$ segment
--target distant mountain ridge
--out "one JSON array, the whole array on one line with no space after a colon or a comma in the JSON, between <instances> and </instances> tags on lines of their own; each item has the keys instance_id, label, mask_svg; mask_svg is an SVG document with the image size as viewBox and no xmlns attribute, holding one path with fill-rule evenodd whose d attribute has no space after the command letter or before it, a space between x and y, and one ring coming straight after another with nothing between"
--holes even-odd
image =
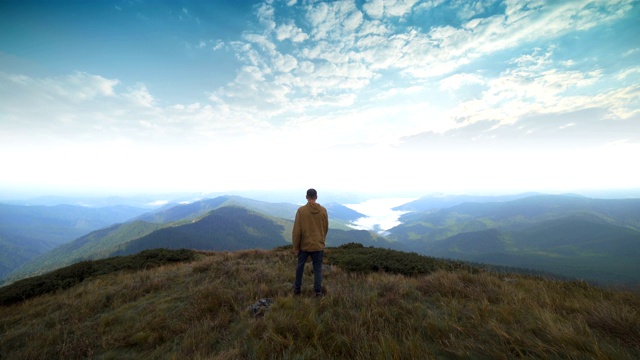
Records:
<instances>
[{"instance_id":1,"label":"distant mountain ridge","mask_svg":"<svg viewBox=\"0 0 640 360\"><path fill-rule=\"evenodd\" d=\"M274 217L293 220L299 205L288 203L272 203L245 198L240 196L225 195L210 199L205 199L186 204L179 204L172 206L165 207L164 209L138 217L137 220L158 223L165 223L183 220L191 220L203 215L208 212L225 206L237 206L242 207ZM338 228L347 229L346 224L351 221L366 216L337 203L330 203L324 204L332 221L331 226Z\"/></svg>"},{"instance_id":2,"label":"distant mountain ridge","mask_svg":"<svg viewBox=\"0 0 640 360\"><path fill-rule=\"evenodd\" d=\"M540 194L538 193L533 193L526 193L511 195L487 196L459 195L452 195L438 194L428 195L402 205L394 207L393 210L400 211L418 212L430 210L436 210L451 207L465 203L484 203L505 202L533 196Z\"/></svg>"},{"instance_id":3,"label":"distant mountain ridge","mask_svg":"<svg viewBox=\"0 0 640 360\"><path fill-rule=\"evenodd\" d=\"M386 236L350 228L348 224L363 215L337 203L325 204L330 216L330 229L327 240L329 247L356 241L364 245L415 252L427 255L543 271L605 284L640 284L640 199L604 200L572 195L542 195L526 196L522 194L509 197L491 198L496 201L483 202L477 197L455 197L453 206L410 212L400 217L401 224L389 230ZM170 205L138 217L91 232L41 255L26 254L35 257L7 276L9 281L48 271L83 260L92 260L159 247L210 250L233 250L253 248L268 249L290 243L294 216L299 204L265 202L241 197L227 195L186 204ZM0 246L5 246L17 256L22 256L0 235Z\"/></svg>"}]
</instances>

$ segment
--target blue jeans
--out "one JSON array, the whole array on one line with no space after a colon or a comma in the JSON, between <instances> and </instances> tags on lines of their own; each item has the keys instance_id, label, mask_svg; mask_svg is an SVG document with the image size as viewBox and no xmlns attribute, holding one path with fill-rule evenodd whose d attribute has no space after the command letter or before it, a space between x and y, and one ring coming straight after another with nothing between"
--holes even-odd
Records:
<instances>
[{"instance_id":1,"label":"blue jeans","mask_svg":"<svg viewBox=\"0 0 640 360\"><path fill-rule=\"evenodd\" d=\"M324 251L319 251L309 252L300 250L298 254L298 261L296 271L296 278L294 286L294 292L300 292L302 284L304 268L306 262L309 256L311 256L313 265L314 279L314 289L316 293L322 293L322 267L323 257Z\"/></svg>"}]
</instances>

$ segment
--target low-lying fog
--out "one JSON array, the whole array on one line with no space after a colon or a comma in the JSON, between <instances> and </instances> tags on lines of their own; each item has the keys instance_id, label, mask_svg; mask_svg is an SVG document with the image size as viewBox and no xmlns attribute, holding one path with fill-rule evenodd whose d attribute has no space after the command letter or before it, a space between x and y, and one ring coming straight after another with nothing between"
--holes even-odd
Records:
<instances>
[{"instance_id":1,"label":"low-lying fog","mask_svg":"<svg viewBox=\"0 0 640 360\"><path fill-rule=\"evenodd\" d=\"M401 211L391 210L395 207L415 200L417 198L384 198L382 199L374 199L356 204L346 204L345 206L368 216L358 219L352 223L352 228L375 231L380 234L385 234L387 230L400 224L399 217L408 211Z\"/></svg>"}]
</instances>

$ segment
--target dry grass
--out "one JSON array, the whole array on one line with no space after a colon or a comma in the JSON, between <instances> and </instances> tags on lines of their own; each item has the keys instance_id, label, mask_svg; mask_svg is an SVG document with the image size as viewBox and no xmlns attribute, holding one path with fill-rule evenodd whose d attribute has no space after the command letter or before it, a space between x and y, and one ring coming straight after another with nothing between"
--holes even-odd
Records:
<instances>
[{"instance_id":1,"label":"dry grass","mask_svg":"<svg viewBox=\"0 0 640 360\"><path fill-rule=\"evenodd\" d=\"M270 359L344 358L355 359L433 359L448 358L483 359L640 359L640 298L637 294L599 289L580 283L555 282L515 275L442 271L411 277L380 272L367 274L347 272L334 265L324 275L327 296L321 299L313 297L311 269L306 270L302 297L293 297L291 290L296 259L290 251L280 249L271 251L251 251L207 253L192 263L171 265L143 271L105 275L60 292L35 298L16 305L0 307L0 359ZM264 317L253 317L246 307L267 296L275 301ZM331 250L324 258L331 262Z\"/></svg>"}]
</instances>

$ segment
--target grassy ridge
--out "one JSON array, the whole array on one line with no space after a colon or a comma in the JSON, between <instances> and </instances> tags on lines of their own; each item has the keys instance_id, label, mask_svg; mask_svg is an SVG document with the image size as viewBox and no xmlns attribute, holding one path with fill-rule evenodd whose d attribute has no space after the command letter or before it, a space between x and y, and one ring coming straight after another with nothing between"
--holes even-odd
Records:
<instances>
[{"instance_id":1,"label":"grassy ridge","mask_svg":"<svg viewBox=\"0 0 640 360\"><path fill-rule=\"evenodd\" d=\"M306 270L302 296L296 298L290 293L296 259L290 249L205 253L189 263L178 263L132 272L115 272L85 281L69 289L0 308L0 358L14 359L87 358L109 359L172 358L176 359L331 358L373 359L380 358L410 359L450 358L497 359L526 358L582 358L627 359L640 357L640 296L632 293L608 291L578 282L547 281L539 278L474 271L470 268L443 269L437 266L411 276L401 275L406 269L399 265L396 273L369 270L348 271L345 264L369 248L347 247L326 250L325 261L330 265L324 273L326 296L320 300L313 297L311 269ZM275 301L263 317L255 317L246 309L257 300L268 297ZM379 268L396 263L394 256L372 257ZM431 258L419 257L406 263L431 263Z\"/></svg>"},{"instance_id":2,"label":"grassy ridge","mask_svg":"<svg viewBox=\"0 0 640 360\"><path fill-rule=\"evenodd\" d=\"M4 287L0 288L0 305L8 305L38 296L72 287L91 277L126 270L135 271L159 266L170 263L189 261L195 258L195 253L190 250L178 250L154 249L144 251L128 257L116 257L93 261L84 261L41 275L21 280Z\"/></svg>"}]
</instances>

